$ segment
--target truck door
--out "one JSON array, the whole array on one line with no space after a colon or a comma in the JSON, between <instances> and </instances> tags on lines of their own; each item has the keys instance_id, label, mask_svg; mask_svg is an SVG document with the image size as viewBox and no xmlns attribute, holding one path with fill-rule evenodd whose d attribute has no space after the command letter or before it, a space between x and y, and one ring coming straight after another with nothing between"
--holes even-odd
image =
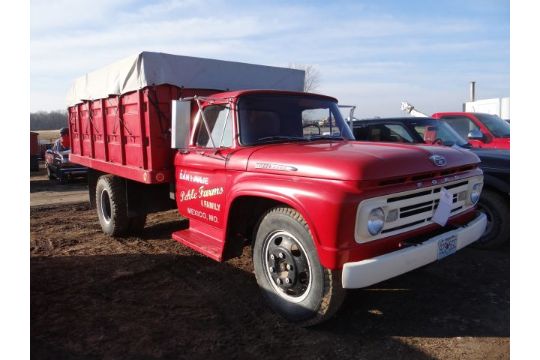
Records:
<instances>
[{"instance_id":1,"label":"truck door","mask_svg":"<svg viewBox=\"0 0 540 360\"><path fill-rule=\"evenodd\" d=\"M485 141L478 138L471 138L470 135L476 132L480 132L482 134L487 138L484 130L470 118L466 116L445 116L440 118L453 128L458 134L469 142L473 147L478 148L482 148L486 146Z\"/></svg>"},{"instance_id":2,"label":"truck door","mask_svg":"<svg viewBox=\"0 0 540 360\"><path fill-rule=\"evenodd\" d=\"M218 227L224 227L225 216L224 216L226 200L230 180L226 170L227 156L233 148L233 114L228 103L208 105L202 109L207 123L206 127L200 113L195 123L193 142L189 152L178 155L176 159L176 200L180 213L192 219L197 219L205 223Z\"/></svg>"}]
</instances>

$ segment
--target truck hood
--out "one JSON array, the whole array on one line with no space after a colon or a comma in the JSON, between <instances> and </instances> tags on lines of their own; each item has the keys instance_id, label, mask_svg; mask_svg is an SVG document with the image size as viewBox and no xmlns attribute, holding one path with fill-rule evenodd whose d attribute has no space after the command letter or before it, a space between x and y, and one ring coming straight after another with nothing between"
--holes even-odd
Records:
<instances>
[{"instance_id":1,"label":"truck hood","mask_svg":"<svg viewBox=\"0 0 540 360\"><path fill-rule=\"evenodd\" d=\"M479 158L470 151L440 146L429 146L347 141L333 142L329 141L319 142L303 143L274 144L254 149L247 158L246 170L253 172L258 172L280 174L288 173L295 176L356 181L363 180L376 180L436 171L479 163ZM433 154L446 158L446 166L436 166L430 158Z\"/></svg>"}]
</instances>

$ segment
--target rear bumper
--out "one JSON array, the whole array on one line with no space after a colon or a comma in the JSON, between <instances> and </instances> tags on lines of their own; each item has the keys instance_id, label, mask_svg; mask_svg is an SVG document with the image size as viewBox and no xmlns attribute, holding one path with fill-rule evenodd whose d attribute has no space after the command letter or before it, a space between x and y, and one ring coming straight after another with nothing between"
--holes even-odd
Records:
<instances>
[{"instance_id":1,"label":"rear bumper","mask_svg":"<svg viewBox=\"0 0 540 360\"><path fill-rule=\"evenodd\" d=\"M360 288L369 286L394 277L428 264L438 259L438 240L454 235L457 237L457 250L459 250L480 238L486 227L487 219L485 213L480 213L477 217L467 224L457 229L449 231L431 238L417 245L412 246L386 254L357 262L345 263L342 272L342 284L343 288Z\"/></svg>"}]
</instances>

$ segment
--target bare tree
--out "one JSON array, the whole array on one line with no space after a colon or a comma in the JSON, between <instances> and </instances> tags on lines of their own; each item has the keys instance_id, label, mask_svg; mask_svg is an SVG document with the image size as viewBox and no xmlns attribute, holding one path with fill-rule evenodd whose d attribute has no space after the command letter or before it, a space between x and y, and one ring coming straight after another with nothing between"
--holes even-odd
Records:
<instances>
[{"instance_id":1,"label":"bare tree","mask_svg":"<svg viewBox=\"0 0 540 360\"><path fill-rule=\"evenodd\" d=\"M317 90L320 84L320 73L315 66L311 65L293 64L288 66L293 69L303 70L305 73L304 88L304 92L313 92Z\"/></svg>"},{"instance_id":2,"label":"bare tree","mask_svg":"<svg viewBox=\"0 0 540 360\"><path fill-rule=\"evenodd\" d=\"M67 127L67 112L64 110L58 110L49 112L43 111L39 111L34 113L30 113L30 130L49 130L58 129L62 127Z\"/></svg>"}]
</instances>

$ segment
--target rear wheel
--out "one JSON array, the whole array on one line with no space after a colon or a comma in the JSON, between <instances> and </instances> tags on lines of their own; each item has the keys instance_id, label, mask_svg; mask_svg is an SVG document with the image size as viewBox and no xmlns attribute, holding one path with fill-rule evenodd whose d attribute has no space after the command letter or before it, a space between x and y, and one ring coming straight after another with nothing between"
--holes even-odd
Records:
<instances>
[{"instance_id":1,"label":"rear wheel","mask_svg":"<svg viewBox=\"0 0 540 360\"><path fill-rule=\"evenodd\" d=\"M317 252L307 225L301 215L293 209L285 207L277 207L266 213L259 225L256 236L253 252L253 258L256 278L264 296L275 311L290 321L305 326L315 325L328 319L338 310L344 299L345 291L341 285L340 272L327 269L320 264Z\"/></svg>"},{"instance_id":2,"label":"rear wheel","mask_svg":"<svg viewBox=\"0 0 540 360\"><path fill-rule=\"evenodd\" d=\"M130 221L127 215L126 195L122 179L111 175L103 175L98 180L96 187L96 208L100 224L104 233L113 236L120 236L126 234L130 225Z\"/></svg>"},{"instance_id":3,"label":"rear wheel","mask_svg":"<svg viewBox=\"0 0 540 360\"><path fill-rule=\"evenodd\" d=\"M147 216L148 215L144 214L143 215L139 215L134 217L129 218L129 221L128 232L132 234L137 234L141 232L142 232L145 226Z\"/></svg>"},{"instance_id":4,"label":"rear wheel","mask_svg":"<svg viewBox=\"0 0 540 360\"><path fill-rule=\"evenodd\" d=\"M510 212L508 199L502 194L490 189L483 189L478 205L479 210L483 211L487 217L487 224L486 229L481 238L472 244L473 247L483 249L494 249L503 245L509 240L510 232Z\"/></svg>"}]
</instances>

